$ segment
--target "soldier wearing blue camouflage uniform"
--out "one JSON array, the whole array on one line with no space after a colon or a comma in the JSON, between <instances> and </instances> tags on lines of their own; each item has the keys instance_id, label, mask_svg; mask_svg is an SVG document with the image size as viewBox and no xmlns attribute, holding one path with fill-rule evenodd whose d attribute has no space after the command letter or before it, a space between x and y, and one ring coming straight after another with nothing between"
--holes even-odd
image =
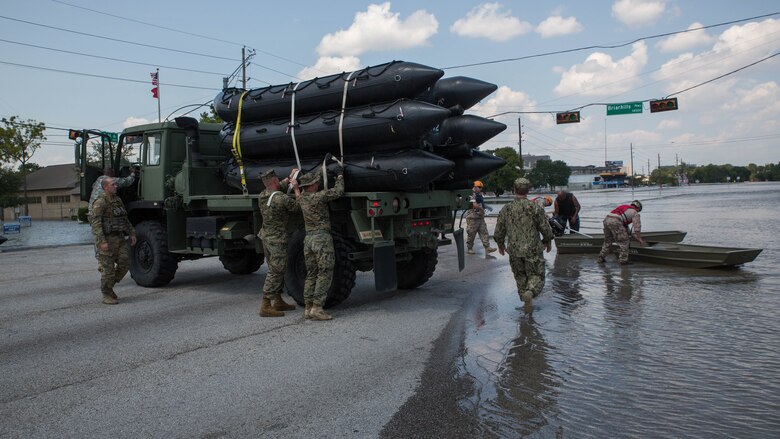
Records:
<instances>
[{"instance_id":1,"label":"soldier wearing blue camouflage uniform","mask_svg":"<svg viewBox=\"0 0 780 439\"><path fill-rule=\"evenodd\" d=\"M330 231L331 226L328 206L328 202L340 198L344 193L344 186L343 171L339 166L337 179L333 188L318 191L322 173L318 171L304 175L298 185L305 189L298 199L303 215L306 233L304 240L304 255L307 274L304 286L305 318L315 320L330 320L332 317L324 312L322 308L326 299L327 292L332 283L335 258L335 254L332 237Z\"/></svg>"},{"instance_id":2,"label":"soldier wearing blue camouflage uniform","mask_svg":"<svg viewBox=\"0 0 780 439\"><path fill-rule=\"evenodd\" d=\"M101 292L103 296L102 303L110 305L118 304L118 298L112 287L123 278L129 270L131 263L126 237L130 235L130 245L136 245L136 233L128 218L127 213L121 200L116 194L117 186L114 178L107 177L101 181L104 193L97 197L93 205L93 213L91 221L91 226L95 239L95 244L97 252L98 268L101 274Z\"/></svg>"},{"instance_id":3,"label":"soldier wearing blue camouflage uniform","mask_svg":"<svg viewBox=\"0 0 780 439\"><path fill-rule=\"evenodd\" d=\"M530 188L530 181L524 178L519 178L514 182L515 200L504 206L499 214L494 234L494 238L498 246L498 250L501 255L509 254L510 265L516 281L519 295L524 302L526 311L530 312L532 308L532 299L540 294L544 284L545 276L545 263L543 253L543 248L549 253L554 236L543 209L526 197Z\"/></svg>"},{"instance_id":4,"label":"soldier wearing blue camouflage uniform","mask_svg":"<svg viewBox=\"0 0 780 439\"><path fill-rule=\"evenodd\" d=\"M273 168L261 176L265 189L259 196L260 209L263 220L263 224L258 236L262 241L268 270L263 286L263 296L259 314L263 317L276 317L285 316L283 311L294 310L296 306L284 302L281 296L287 259L287 247L288 239L286 227L288 222L290 213L300 212L300 206L295 199L287 195L287 190L289 178L280 181ZM293 184L296 193L299 193L297 185ZM293 169L293 174L298 169Z\"/></svg>"}]
</instances>

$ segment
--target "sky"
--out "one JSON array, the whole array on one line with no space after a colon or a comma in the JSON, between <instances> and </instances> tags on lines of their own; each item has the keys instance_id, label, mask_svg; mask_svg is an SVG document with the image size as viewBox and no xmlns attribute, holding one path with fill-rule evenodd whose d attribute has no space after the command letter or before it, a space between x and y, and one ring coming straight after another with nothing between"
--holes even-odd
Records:
<instances>
[{"instance_id":1,"label":"sky","mask_svg":"<svg viewBox=\"0 0 780 439\"><path fill-rule=\"evenodd\" d=\"M499 89L467 113L496 118L509 128L479 148L485 150L508 146L516 148L522 131L522 154L546 155L574 166L603 165L605 160L632 163L636 174L675 163L740 165L780 162L780 55L758 62L780 52L780 3L775 0L611 0L544 2L534 1L386 1L276 2L239 0L221 3L193 0L113 2L90 0L0 0L0 117L16 116L41 122L52 128L95 129L118 132L126 127L158 119L157 100L152 97L150 72L160 69L160 101L162 118L179 115L215 98L225 78L241 67L241 47L254 54L247 72L249 88L288 83L397 60L410 61L444 69L446 76L467 76L496 84ZM49 129L44 144L31 160L43 166L73 162L73 147L65 131ZM607 116L605 104L644 101L642 114ZM680 110L650 114L648 100L677 96ZM555 113L582 107L580 124L555 125ZM653 36L708 26L704 29L660 37ZM776 14L714 27L709 26L766 15ZM682 91L722 76L726 76L686 91ZM621 46L575 50L595 46Z\"/></svg>"}]
</instances>

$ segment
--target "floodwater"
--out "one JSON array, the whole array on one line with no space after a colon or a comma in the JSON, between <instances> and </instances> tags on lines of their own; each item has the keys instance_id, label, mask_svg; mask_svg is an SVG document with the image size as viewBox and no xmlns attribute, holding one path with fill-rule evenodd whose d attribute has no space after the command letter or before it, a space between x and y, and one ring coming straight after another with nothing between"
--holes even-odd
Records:
<instances>
[{"instance_id":1,"label":"floodwater","mask_svg":"<svg viewBox=\"0 0 780 439\"><path fill-rule=\"evenodd\" d=\"M780 438L780 273L777 267L780 251L780 185L765 182L616 192L583 191L575 193L583 207L583 230L597 231L604 215L615 205L639 198L643 203L642 221L644 230L687 230L686 243L763 248L763 253L753 262L736 269L685 269L642 263L619 267L613 255L605 266L595 263L595 255L557 255L555 250L546 255L547 281L530 317L523 312L508 267L505 275L489 280L480 302L469 313L455 379L468 381L470 392L457 403L483 437L570 437L575 438L634 437Z\"/></svg>"},{"instance_id":2,"label":"floodwater","mask_svg":"<svg viewBox=\"0 0 780 439\"><path fill-rule=\"evenodd\" d=\"M20 227L20 233L8 233L2 235L8 239L8 241L0 245L0 252L6 250L55 245L88 244L92 243L93 239L89 225L75 221L66 220L60 221L56 220L54 221L32 221L31 225Z\"/></svg>"}]
</instances>

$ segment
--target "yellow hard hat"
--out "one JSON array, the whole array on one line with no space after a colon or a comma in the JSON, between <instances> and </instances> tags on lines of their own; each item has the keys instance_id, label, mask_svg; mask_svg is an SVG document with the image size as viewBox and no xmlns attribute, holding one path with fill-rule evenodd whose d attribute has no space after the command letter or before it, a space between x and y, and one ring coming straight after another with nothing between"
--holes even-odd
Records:
<instances>
[{"instance_id":1,"label":"yellow hard hat","mask_svg":"<svg viewBox=\"0 0 780 439\"><path fill-rule=\"evenodd\" d=\"M483 187L483 183L480 181L478 180L474 182L474 186L482 188Z\"/></svg>"}]
</instances>

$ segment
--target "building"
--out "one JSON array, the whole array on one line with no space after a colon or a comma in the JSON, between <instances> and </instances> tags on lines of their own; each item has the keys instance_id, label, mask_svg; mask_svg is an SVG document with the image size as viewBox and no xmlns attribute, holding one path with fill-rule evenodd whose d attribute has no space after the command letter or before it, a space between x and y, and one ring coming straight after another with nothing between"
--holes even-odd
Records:
<instances>
[{"instance_id":1,"label":"building","mask_svg":"<svg viewBox=\"0 0 780 439\"><path fill-rule=\"evenodd\" d=\"M541 155L537 156L537 155L524 154L521 158L522 158L523 168L524 171L528 171L532 170L535 166L537 161L544 160L551 160L550 155Z\"/></svg>"},{"instance_id":2,"label":"building","mask_svg":"<svg viewBox=\"0 0 780 439\"><path fill-rule=\"evenodd\" d=\"M88 203L80 200L79 176L73 164L64 164L48 166L31 173L27 177L28 214L34 220L51 220L68 219L76 215L79 207L86 207ZM16 208L5 208L3 217L7 220L14 219L24 214L24 205ZM23 197L23 187L21 187L17 196Z\"/></svg>"}]
</instances>

